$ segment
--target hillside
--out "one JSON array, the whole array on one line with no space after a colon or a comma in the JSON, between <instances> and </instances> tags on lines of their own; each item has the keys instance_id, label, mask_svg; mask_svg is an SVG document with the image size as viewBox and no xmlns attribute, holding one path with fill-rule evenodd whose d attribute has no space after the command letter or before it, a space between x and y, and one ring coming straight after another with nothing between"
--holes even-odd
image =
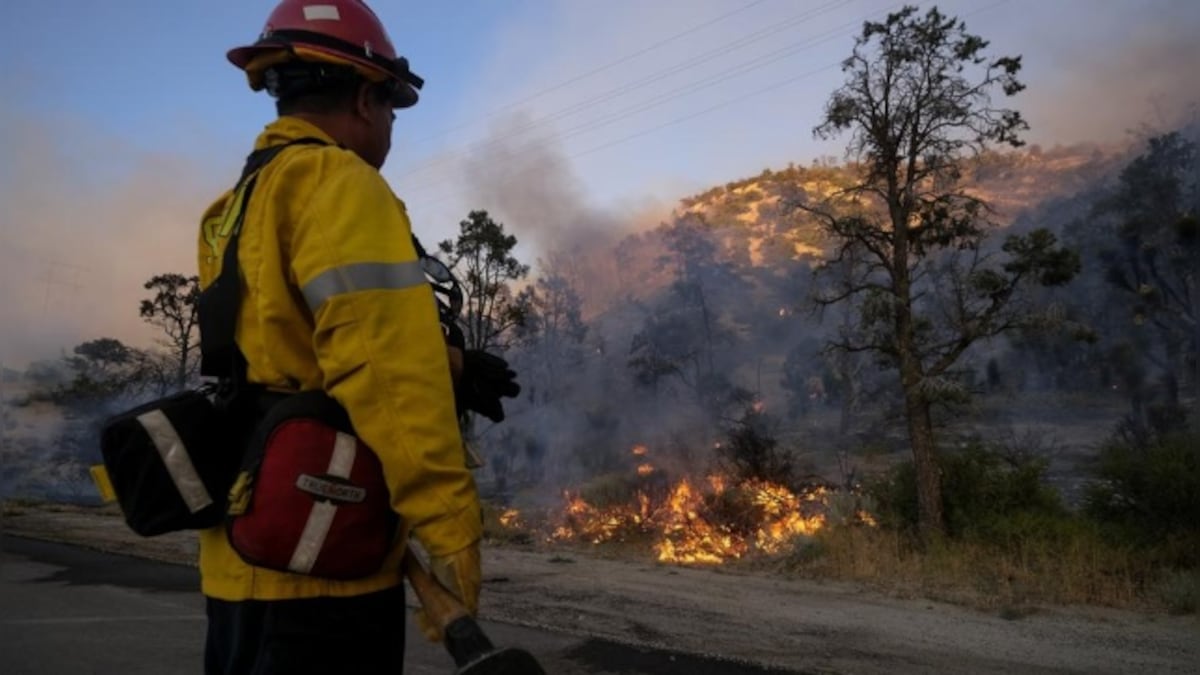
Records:
<instances>
[{"instance_id":1,"label":"hillside","mask_svg":"<svg viewBox=\"0 0 1200 675\"><path fill-rule=\"evenodd\" d=\"M702 381L754 392L783 423L779 431L786 443L811 449L807 457L817 471L832 472L830 448L849 428L861 439L898 448L903 445L887 370L864 366L858 377L871 394L859 410L829 404L841 400L839 365L822 350L845 321L841 308L811 313L812 266L825 256L830 242L813 216L783 206L799 195L824 197L852 181L852 167L821 160L811 165L770 169L682 198L659 227L622 238L607 255L591 257L599 274L582 273L574 280L582 295L591 350L583 376L573 384L570 404L589 413L586 423L554 428L553 445L567 455L596 456L595 445L612 442L610 429L591 418L616 420L617 446L645 442L647 427L665 444L675 429L685 437L698 426L693 403ZM1090 209L1095 195L1129 159L1130 147L1086 145L983 154L964 173L968 188L994 206L993 220L1002 228L1047 227L1057 232ZM965 355L960 366L982 378L989 358L1002 363L1013 390L1037 389L1038 367L1022 354L1011 354L1007 343L996 340ZM528 434L545 435L546 424L529 422Z\"/></svg>"},{"instance_id":2,"label":"hillside","mask_svg":"<svg viewBox=\"0 0 1200 675\"><path fill-rule=\"evenodd\" d=\"M783 258L801 258L820 255L826 243L816 222L802 214L789 213L779 205L789 197L802 193L810 197L826 197L852 180L851 167L822 160L809 167L791 165L781 170L766 169L757 176L739 179L681 199L671 217L702 216L711 230L719 234L730 261L744 261L756 266L769 265ZM1088 144L1044 149L1038 146L1011 152L988 152L972 161L964 174L967 188L992 206L996 223L1004 227L1034 213L1045 202L1086 191L1105 181L1128 155L1125 148Z\"/></svg>"}]
</instances>

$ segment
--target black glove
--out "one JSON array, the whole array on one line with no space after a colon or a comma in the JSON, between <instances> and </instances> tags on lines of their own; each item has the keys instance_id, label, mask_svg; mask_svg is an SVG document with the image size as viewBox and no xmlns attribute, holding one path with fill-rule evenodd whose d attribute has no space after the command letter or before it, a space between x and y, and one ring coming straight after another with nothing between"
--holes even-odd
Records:
<instances>
[{"instance_id":1,"label":"black glove","mask_svg":"<svg viewBox=\"0 0 1200 675\"><path fill-rule=\"evenodd\" d=\"M464 355L464 366L456 394L457 402L460 410L470 410L483 415L496 423L503 421L505 416L500 397L515 398L522 391L516 380L516 373L504 358L478 350L465 350Z\"/></svg>"},{"instance_id":2,"label":"black glove","mask_svg":"<svg viewBox=\"0 0 1200 675\"><path fill-rule=\"evenodd\" d=\"M444 336L448 346L462 350L465 348L465 337L463 332L454 320L445 316L441 316L440 321Z\"/></svg>"}]
</instances>

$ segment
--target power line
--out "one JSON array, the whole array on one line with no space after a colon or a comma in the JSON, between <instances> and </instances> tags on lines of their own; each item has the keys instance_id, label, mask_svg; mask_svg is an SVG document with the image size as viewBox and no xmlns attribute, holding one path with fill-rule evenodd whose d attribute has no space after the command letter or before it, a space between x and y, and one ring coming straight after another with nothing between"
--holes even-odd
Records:
<instances>
[{"instance_id":1,"label":"power line","mask_svg":"<svg viewBox=\"0 0 1200 675\"><path fill-rule=\"evenodd\" d=\"M76 297L83 287L80 278L80 272L88 269L83 267L54 261L47 261L46 275L40 280L45 282L45 289L43 305L43 313L48 311L53 287L68 288L73 290ZM55 278L55 269L61 269L74 272L70 279Z\"/></svg>"},{"instance_id":2,"label":"power line","mask_svg":"<svg viewBox=\"0 0 1200 675\"><path fill-rule=\"evenodd\" d=\"M59 267L76 269L87 272L91 272L93 268L51 257L44 253L22 244L17 243L6 237L0 239L0 253L26 260L32 259L45 264Z\"/></svg>"},{"instance_id":3,"label":"power line","mask_svg":"<svg viewBox=\"0 0 1200 675\"><path fill-rule=\"evenodd\" d=\"M536 119L512 131L512 135L521 134L559 119L590 109L595 104L628 93L690 69L748 45L753 44L765 37L788 29L811 20L816 17L849 4L855 0L834 0L824 5L798 14L708 51L629 83L624 84ZM446 164L453 159L444 155L415 165L399 175L396 180L414 176ZM478 151L497 145L501 141L483 140L470 145L467 149Z\"/></svg>"},{"instance_id":4,"label":"power line","mask_svg":"<svg viewBox=\"0 0 1200 675\"><path fill-rule=\"evenodd\" d=\"M757 96L770 92L798 81L841 66L839 61L772 84L768 86L723 102L704 109L669 121L656 126L567 156L566 159L571 160L595 153L608 148L625 143L675 125L685 122ZM531 167L512 174L507 178L501 181L500 185L505 185L541 167ZM441 204L456 196L459 192L455 191L420 206L426 207Z\"/></svg>"},{"instance_id":5,"label":"power line","mask_svg":"<svg viewBox=\"0 0 1200 675\"><path fill-rule=\"evenodd\" d=\"M743 101L775 90L840 66L842 62L836 62L772 84L768 86L684 116L675 119L643 131L570 155L568 159L576 159L635 139L690 120Z\"/></svg>"},{"instance_id":6,"label":"power line","mask_svg":"<svg viewBox=\"0 0 1200 675\"><path fill-rule=\"evenodd\" d=\"M674 90L601 118L595 119L555 135L557 139L562 140L598 129L669 102L683 96L713 87L723 82L778 61L802 51L845 35L844 30L876 15L876 12L780 49L739 64L716 75L696 80ZM444 175L432 181L406 186L406 191L420 191L439 186L454 180ZM493 141L477 149L501 145L512 140L514 135Z\"/></svg>"},{"instance_id":7,"label":"power line","mask_svg":"<svg viewBox=\"0 0 1200 675\"><path fill-rule=\"evenodd\" d=\"M601 128L672 101L682 96L707 89L836 38L844 36L844 29L857 24L861 19L835 27L825 32L734 66L715 75L692 81L682 86L603 117L597 118L568 129L555 136L561 140ZM446 178L436 178L435 180L408 186L409 190L419 190L435 187L446 182ZM479 151L511 141L520 131L511 136L491 141L472 149ZM872 14L863 18L871 18Z\"/></svg>"},{"instance_id":8,"label":"power line","mask_svg":"<svg viewBox=\"0 0 1200 675\"><path fill-rule=\"evenodd\" d=\"M685 122L757 96L765 94L828 70L842 66L842 61L838 61L796 76L790 77L754 91L725 101L709 107L632 134L567 156L566 159L571 160L592 154L657 132L669 127ZM962 19L1005 5L1009 0L1000 0L963 14ZM453 190L452 192L434 200L420 204L424 207L434 206L445 202L458 195L461 190ZM541 167L531 167L512 174L499 183L503 186Z\"/></svg>"},{"instance_id":9,"label":"power line","mask_svg":"<svg viewBox=\"0 0 1200 675\"><path fill-rule=\"evenodd\" d=\"M545 88L522 99L508 103L490 112L454 126L415 140L414 143L418 144L444 136L452 132L493 117L505 111L524 104L587 78L628 62L674 41L708 27L761 4L768 0L754 0L748 4L670 36L628 55Z\"/></svg>"}]
</instances>

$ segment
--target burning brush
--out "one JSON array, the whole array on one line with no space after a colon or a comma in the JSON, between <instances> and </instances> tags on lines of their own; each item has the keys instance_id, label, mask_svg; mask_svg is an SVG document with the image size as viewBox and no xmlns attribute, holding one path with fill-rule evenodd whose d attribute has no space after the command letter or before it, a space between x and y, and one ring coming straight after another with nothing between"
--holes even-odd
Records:
<instances>
[{"instance_id":1,"label":"burning brush","mask_svg":"<svg viewBox=\"0 0 1200 675\"><path fill-rule=\"evenodd\" d=\"M685 477L672 484L647 459L644 445L632 449L636 460L637 488L632 499L606 506L590 503L577 493L563 492L565 507L551 516L550 541L576 541L598 544L607 542L649 539L659 561L686 564L716 564L754 554L775 555L798 537L810 536L825 526L832 490L820 485L796 493L785 486L759 479L734 480L725 475L713 474L698 482ZM512 510L501 517L501 523L517 522L518 514ZM855 521L873 526L869 515L859 511Z\"/></svg>"}]
</instances>

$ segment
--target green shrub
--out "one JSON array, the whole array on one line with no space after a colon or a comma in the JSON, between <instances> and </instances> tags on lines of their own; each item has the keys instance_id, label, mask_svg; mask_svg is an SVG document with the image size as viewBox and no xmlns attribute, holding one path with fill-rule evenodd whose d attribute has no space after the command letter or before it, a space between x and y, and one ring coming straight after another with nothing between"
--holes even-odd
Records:
<instances>
[{"instance_id":1,"label":"green shrub","mask_svg":"<svg viewBox=\"0 0 1200 675\"><path fill-rule=\"evenodd\" d=\"M1200 563L1200 435L1183 433L1168 436L1145 445L1122 440L1114 440L1101 449L1095 471L1096 480L1085 494L1085 512L1100 522L1115 527L1121 536L1171 554L1166 562L1178 565L1194 566Z\"/></svg>"},{"instance_id":2,"label":"green shrub","mask_svg":"<svg viewBox=\"0 0 1200 675\"><path fill-rule=\"evenodd\" d=\"M1016 537L1053 536L1054 528L1060 527L1067 514L1059 496L1044 480L1047 463L1045 459L999 447L973 443L960 450L941 455L943 511L950 537L969 537L984 540L1006 540ZM906 461L867 488L878 506L878 517L882 525L903 530L916 530L918 514L915 470L912 461Z\"/></svg>"},{"instance_id":3,"label":"green shrub","mask_svg":"<svg viewBox=\"0 0 1200 675\"><path fill-rule=\"evenodd\" d=\"M726 438L717 450L718 464L738 481L757 479L789 486L795 474L794 457L790 451L780 446L776 434L777 419L748 407L739 420L727 429Z\"/></svg>"},{"instance_id":4,"label":"green shrub","mask_svg":"<svg viewBox=\"0 0 1200 675\"><path fill-rule=\"evenodd\" d=\"M916 485L915 466L910 459L897 465L888 472L868 481L865 487L867 493L874 499L877 506L876 519L881 526L891 529L916 532L918 517L918 499Z\"/></svg>"},{"instance_id":5,"label":"green shrub","mask_svg":"<svg viewBox=\"0 0 1200 675\"><path fill-rule=\"evenodd\" d=\"M1192 571L1174 571L1164 576L1157 586L1158 595L1160 600L1171 614L1194 614L1200 611L1200 571Z\"/></svg>"}]
</instances>

